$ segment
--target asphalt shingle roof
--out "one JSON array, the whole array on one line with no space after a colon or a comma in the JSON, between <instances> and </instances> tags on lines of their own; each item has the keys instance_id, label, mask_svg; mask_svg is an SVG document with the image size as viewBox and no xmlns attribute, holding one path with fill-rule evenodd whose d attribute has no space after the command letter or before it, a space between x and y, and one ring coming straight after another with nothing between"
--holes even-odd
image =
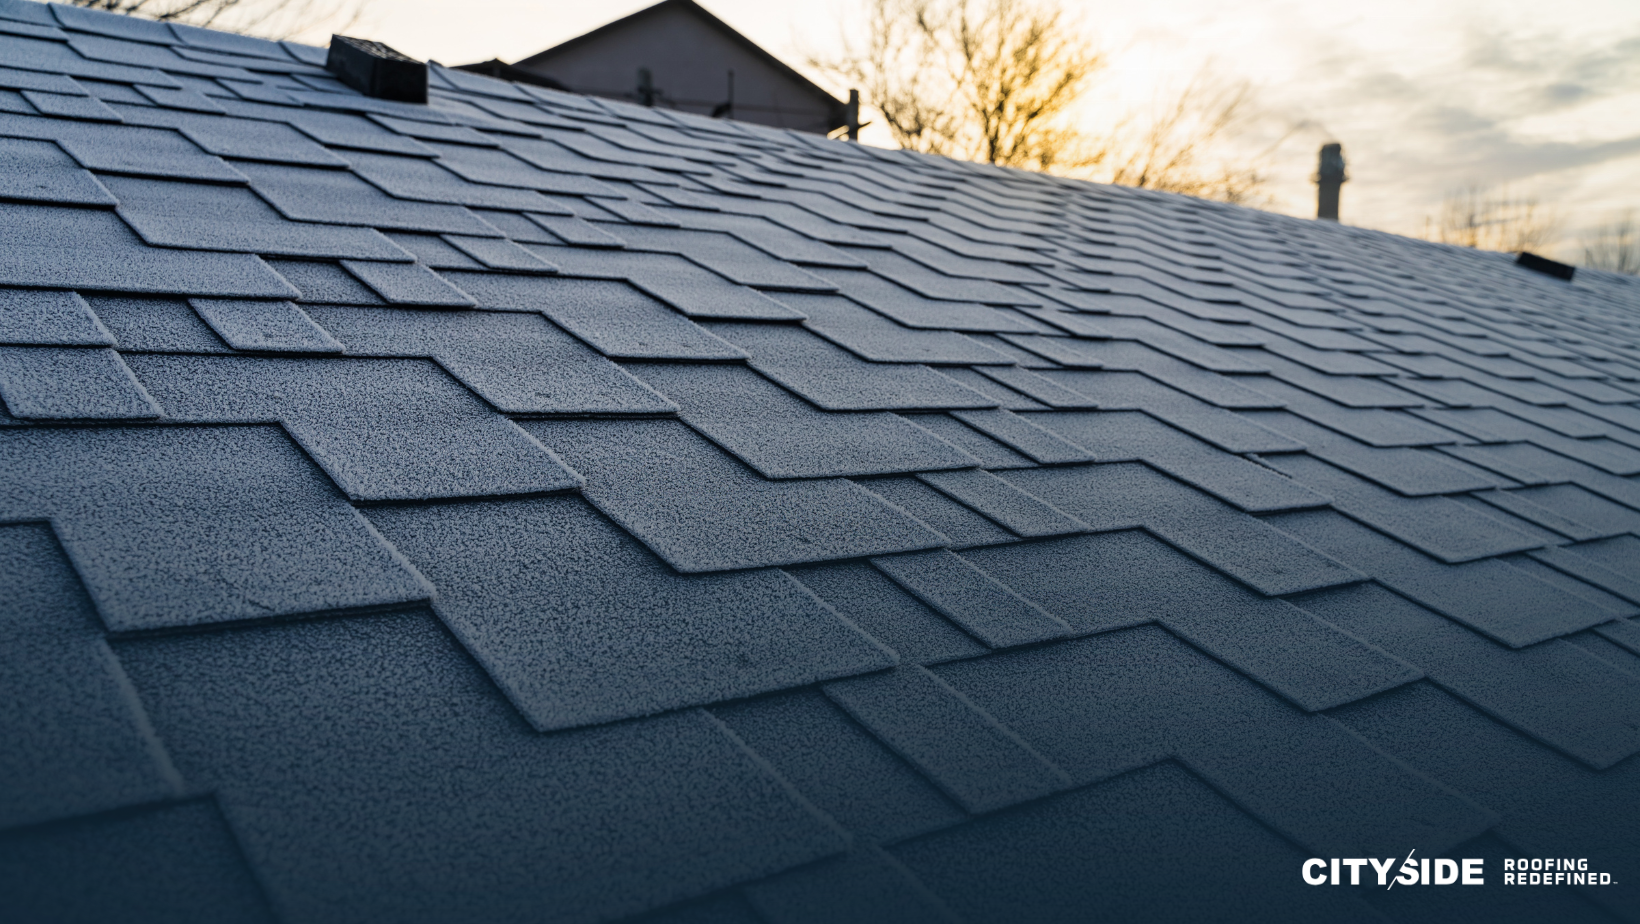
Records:
<instances>
[{"instance_id":1,"label":"asphalt shingle roof","mask_svg":"<svg viewBox=\"0 0 1640 924\"><path fill-rule=\"evenodd\" d=\"M514 85L433 66L427 106L363 98L327 75L322 50L19 0L0 0L0 828L0 919L11 921L851 921L1640 919L1640 283L1585 269L1567 284L1482 253L1189 199L978 166ZM1298 877L1304 858L1403 856L1486 857L1486 890L1313 889ZM1502 861L1517 856L1587 857L1618 886L1505 890Z\"/></svg>"}]
</instances>

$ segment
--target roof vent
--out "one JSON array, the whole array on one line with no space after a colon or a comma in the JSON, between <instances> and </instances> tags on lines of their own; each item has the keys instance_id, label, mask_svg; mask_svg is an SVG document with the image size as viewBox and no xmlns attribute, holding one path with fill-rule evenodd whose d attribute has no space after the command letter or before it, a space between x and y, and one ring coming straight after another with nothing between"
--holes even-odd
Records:
<instances>
[{"instance_id":1,"label":"roof vent","mask_svg":"<svg viewBox=\"0 0 1640 924\"><path fill-rule=\"evenodd\" d=\"M426 63L414 60L381 43L333 34L325 67L343 83L370 97L425 104L428 96L428 71Z\"/></svg>"},{"instance_id":2,"label":"roof vent","mask_svg":"<svg viewBox=\"0 0 1640 924\"><path fill-rule=\"evenodd\" d=\"M1516 262L1519 266L1560 279L1568 281L1572 280L1575 272L1575 266L1551 260L1522 250L1519 254Z\"/></svg>"}]
</instances>

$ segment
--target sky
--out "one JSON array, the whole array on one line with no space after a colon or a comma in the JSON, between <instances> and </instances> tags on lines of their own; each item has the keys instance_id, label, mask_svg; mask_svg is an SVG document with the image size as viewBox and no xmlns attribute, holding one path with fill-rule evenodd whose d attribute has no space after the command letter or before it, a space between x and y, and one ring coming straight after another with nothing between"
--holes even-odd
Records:
<instances>
[{"instance_id":1,"label":"sky","mask_svg":"<svg viewBox=\"0 0 1640 924\"><path fill-rule=\"evenodd\" d=\"M1224 81L1248 80L1255 89L1258 116L1233 154L1260 159L1270 180L1268 209L1296 215L1314 215L1316 151L1327 140L1342 143L1351 178L1343 190L1343 221L1416 236L1453 190L1482 185L1534 200L1557 219L1558 235L1548 251L1572 260L1590 228L1640 206L1640 3L1633 0L1564 0L1552 5L1524 0L1379 0L1356 4L1290 0L1061 0L1108 62L1094 80L1080 119L1094 128L1172 97L1203 68ZM595 3L560 0L373 0L351 33L385 42L411 56L455 64L487 59L517 60L650 4L641 0ZM863 21L859 0L699 0L704 7L782 59L825 84L804 61L840 55L847 35Z\"/></svg>"}]
</instances>

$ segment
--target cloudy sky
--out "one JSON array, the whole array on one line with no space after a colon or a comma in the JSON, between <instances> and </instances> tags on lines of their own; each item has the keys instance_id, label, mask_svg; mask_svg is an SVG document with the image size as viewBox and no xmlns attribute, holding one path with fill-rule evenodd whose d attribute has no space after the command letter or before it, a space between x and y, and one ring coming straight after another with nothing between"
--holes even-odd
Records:
<instances>
[{"instance_id":1,"label":"cloudy sky","mask_svg":"<svg viewBox=\"0 0 1640 924\"><path fill-rule=\"evenodd\" d=\"M1169 97L1205 66L1224 79L1252 81L1263 117L1242 144L1249 157L1285 137L1268 161L1273 210L1313 215L1316 148L1329 139L1343 143L1352 180L1344 190L1343 218L1351 223L1416 235L1451 190L1473 185L1501 186L1520 197L1534 197L1560 217L1559 254L1574 258L1580 233L1625 210L1640 208L1640 2L1628 0L1379 0L1369 3L1327 3L1311 0L1147 0L1143 3L1063 0L1110 63L1097 81L1083 118L1094 125ZM380 39L411 55L456 64L496 57L514 61L649 4L643 0L597 3L550 0L375 0L354 33ZM860 16L858 0L701 0L702 5L798 69L808 55L835 56Z\"/></svg>"}]
</instances>

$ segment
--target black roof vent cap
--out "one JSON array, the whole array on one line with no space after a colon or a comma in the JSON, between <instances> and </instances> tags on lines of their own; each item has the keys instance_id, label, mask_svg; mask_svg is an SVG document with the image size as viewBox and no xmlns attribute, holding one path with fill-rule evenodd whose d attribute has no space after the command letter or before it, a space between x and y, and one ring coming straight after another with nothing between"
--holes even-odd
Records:
<instances>
[{"instance_id":1,"label":"black roof vent cap","mask_svg":"<svg viewBox=\"0 0 1640 924\"><path fill-rule=\"evenodd\" d=\"M1519 266L1566 281L1571 281L1575 273L1575 266L1559 262L1524 251L1519 254L1516 262Z\"/></svg>"},{"instance_id":2,"label":"black roof vent cap","mask_svg":"<svg viewBox=\"0 0 1640 924\"><path fill-rule=\"evenodd\" d=\"M412 59L381 43L333 34L325 67L343 83L370 97L414 103L426 104L428 96L428 71L426 63Z\"/></svg>"}]
</instances>

